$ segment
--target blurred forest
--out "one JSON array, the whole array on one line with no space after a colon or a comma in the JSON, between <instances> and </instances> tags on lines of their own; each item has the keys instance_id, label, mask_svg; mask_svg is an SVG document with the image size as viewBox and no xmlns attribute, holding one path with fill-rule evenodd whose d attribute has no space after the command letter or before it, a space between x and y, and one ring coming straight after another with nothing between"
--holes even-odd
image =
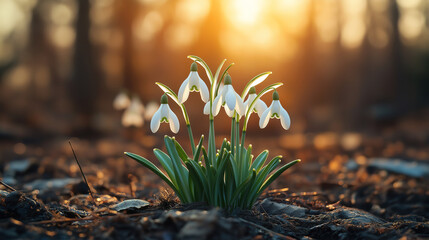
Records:
<instances>
[{"instance_id":1,"label":"blurred forest","mask_svg":"<svg viewBox=\"0 0 429 240\"><path fill-rule=\"evenodd\" d=\"M126 88L130 96L139 96L144 106L153 101L158 102L162 92L154 83L159 80L177 91L181 83L188 75L191 62L186 56L192 54L202 57L214 70L224 57L235 64L230 71L236 89L240 91L248 80L261 72L273 71L266 83L282 81L286 84L279 89L281 101L292 117L293 131L360 131L394 123L406 115L427 116L429 103L429 0L217 0L0 0L0 134L16 136L23 135L39 136L61 135L68 136L83 133L115 133L121 129L121 113L113 108L112 103L118 93ZM196 120L202 113L203 103L195 103L195 107L189 107L191 118ZM199 98L198 94L191 94L189 105ZM200 77L208 80L203 70L199 68ZM252 118L251 125L257 127L257 121ZM268 95L264 99L268 105L271 100ZM179 117L178 107L171 104ZM147 131L149 125L147 120L143 128ZM272 124L272 133L279 126Z\"/></svg>"}]
</instances>

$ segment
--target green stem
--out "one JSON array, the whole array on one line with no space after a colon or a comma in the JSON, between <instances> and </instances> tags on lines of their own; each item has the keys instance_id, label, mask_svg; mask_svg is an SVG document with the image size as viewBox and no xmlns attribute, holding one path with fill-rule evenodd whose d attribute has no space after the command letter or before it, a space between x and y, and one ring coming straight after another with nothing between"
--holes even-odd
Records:
<instances>
[{"instance_id":1,"label":"green stem","mask_svg":"<svg viewBox=\"0 0 429 240\"><path fill-rule=\"evenodd\" d=\"M209 143L208 156L210 159L211 164L212 166L216 166L215 163L216 152L215 139L214 125L214 121L212 117L210 119L209 137Z\"/></svg>"},{"instance_id":2,"label":"green stem","mask_svg":"<svg viewBox=\"0 0 429 240\"><path fill-rule=\"evenodd\" d=\"M244 151L246 131L242 131L241 143L240 150L240 161L241 165L240 168L242 179L243 182L247 176L247 174L246 170L244 166L245 166L245 161L247 161L246 156L242 156L244 155Z\"/></svg>"},{"instance_id":3,"label":"green stem","mask_svg":"<svg viewBox=\"0 0 429 240\"><path fill-rule=\"evenodd\" d=\"M233 117L231 123L231 154L234 155L234 151L235 139L235 117Z\"/></svg>"},{"instance_id":4,"label":"green stem","mask_svg":"<svg viewBox=\"0 0 429 240\"><path fill-rule=\"evenodd\" d=\"M237 163L239 167L238 166L239 171L238 172L239 174L238 179L240 179L242 174L241 173L240 169L241 169L240 151L239 148L240 150L239 140L240 142L239 127L239 119L238 115L235 121L235 126L236 124L235 130L236 134L235 141L236 152L235 154Z\"/></svg>"},{"instance_id":5,"label":"green stem","mask_svg":"<svg viewBox=\"0 0 429 240\"><path fill-rule=\"evenodd\" d=\"M188 133L190 140L192 150L192 154L194 155L196 150L195 147L194 139L193 136L192 129L190 124L186 124L187 126Z\"/></svg>"}]
</instances>

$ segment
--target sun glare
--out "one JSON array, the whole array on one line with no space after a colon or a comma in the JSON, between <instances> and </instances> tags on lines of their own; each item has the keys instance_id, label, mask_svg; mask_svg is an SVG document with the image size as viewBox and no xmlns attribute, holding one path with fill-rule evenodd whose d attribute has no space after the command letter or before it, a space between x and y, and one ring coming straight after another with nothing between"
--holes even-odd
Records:
<instances>
[{"instance_id":1,"label":"sun glare","mask_svg":"<svg viewBox=\"0 0 429 240\"><path fill-rule=\"evenodd\" d=\"M233 24L246 25L251 25L256 23L260 17L263 9L264 1L260 0L236 0L231 3L230 1L226 1L225 5L230 6L225 10L228 10L227 17L231 18Z\"/></svg>"}]
</instances>

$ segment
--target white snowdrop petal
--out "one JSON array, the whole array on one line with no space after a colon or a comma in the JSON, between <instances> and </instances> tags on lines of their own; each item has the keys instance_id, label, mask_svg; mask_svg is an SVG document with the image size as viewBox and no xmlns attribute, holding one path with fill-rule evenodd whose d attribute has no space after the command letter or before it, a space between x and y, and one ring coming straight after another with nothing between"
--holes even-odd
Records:
<instances>
[{"instance_id":1,"label":"white snowdrop petal","mask_svg":"<svg viewBox=\"0 0 429 240\"><path fill-rule=\"evenodd\" d=\"M225 98L226 104L229 109L232 110L235 108L237 100L236 101L236 97L234 93L235 93L232 88L231 90L227 91Z\"/></svg>"},{"instance_id":2,"label":"white snowdrop petal","mask_svg":"<svg viewBox=\"0 0 429 240\"><path fill-rule=\"evenodd\" d=\"M244 103L245 109L247 113L248 108L250 104L249 101L249 97Z\"/></svg>"},{"instance_id":3,"label":"white snowdrop petal","mask_svg":"<svg viewBox=\"0 0 429 240\"><path fill-rule=\"evenodd\" d=\"M200 82L199 80L201 79L198 74L197 72L191 71L188 77L189 81L188 87L190 91L195 85L197 87L197 91L199 91L200 87L198 86L200 86Z\"/></svg>"},{"instance_id":4,"label":"white snowdrop petal","mask_svg":"<svg viewBox=\"0 0 429 240\"><path fill-rule=\"evenodd\" d=\"M289 129L291 124L291 120L289 115L285 109L283 108L281 108L280 113L280 119L282 127L286 130L288 130Z\"/></svg>"},{"instance_id":5,"label":"white snowdrop petal","mask_svg":"<svg viewBox=\"0 0 429 240\"><path fill-rule=\"evenodd\" d=\"M212 104L212 112L213 116L215 116L219 113L222 103L223 99L221 95L218 95L215 99Z\"/></svg>"},{"instance_id":6,"label":"white snowdrop petal","mask_svg":"<svg viewBox=\"0 0 429 240\"><path fill-rule=\"evenodd\" d=\"M261 129L266 127L269 121L271 113L271 106L265 110L262 114L262 116L261 116L259 121L259 125Z\"/></svg>"},{"instance_id":7,"label":"white snowdrop petal","mask_svg":"<svg viewBox=\"0 0 429 240\"><path fill-rule=\"evenodd\" d=\"M180 127L179 121L176 115L171 111L170 109L168 118L169 122L170 128L173 133L177 133L179 131Z\"/></svg>"},{"instance_id":8,"label":"white snowdrop petal","mask_svg":"<svg viewBox=\"0 0 429 240\"><path fill-rule=\"evenodd\" d=\"M189 95L189 86L188 88L189 80L189 76L182 84L179 89L178 96L179 103L183 103L188 99Z\"/></svg>"},{"instance_id":9,"label":"white snowdrop petal","mask_svg":"<svg viewBox=\"0 0 429 240\"><path fill-rule=\"evenodd\" d=\"M268 108L266 104L262 100L258 99L255 104L254 110L255 109L259 117L261 117L262 113Z\"/></svg>"},{"instance_id":10,"label":"white snowdrop petal","mask_svg":"<svg viewBox=\"0 0 429 240\"><path fill-rule=\"evenodd\" d=\"M167 119L169 112L170 111L171 111L168 105L169 104L161 104L160 108L161 112L160 116L161 114L160 120L162 120L162 118L166 117Z\"/></svg>"},{"instance_id":11,"label":"white snowdrop petal","mask_svg":"<svg viewBox=\"0 0 429 240\"><path fill-rule=\"evenodd\" d=\"M203 101L204 102L208 102L209 100L209 92L208 88L202 79L199 79L199 84L200 94Z\"/></svg>"},{"instance_id":12,"label":"white snowdrop petal","mask_svg":"<svg viewBox=\"0 0 429 240\"><path fill-rule=\"evenodd\" d=\"M275 114L273 113L277 113L279 115L281 107L282 108L280 103L279 100L273 100L271 107L270 107L272 110L270 115Z\"/></svg>"},{"instance_id":13,"label":"white snowdrop petal","mask_svg":"<svg viewBox=\"0 0 429 240\"><path fill-rule=\"evenodd\" d=\"M209 115L210 113L210 102L208 101L205 105L203 111L203 112L205 115Z\"/></svg>"},{"instance_id":14,"label":"white snowdrop petal","mask_svg":"<svg viewBox=\"0 0 429 240\"><path fill-rule=\"evenodd\" d=\"M228 107L224 107L226 113L229 117L233 117L234 113L234 110L230 110Z\"/></svg>"},{"instance_id":15,"label":"white snowdrop petal","mask_svg":"<svg viewBox=\"0 0 429 240\"><path fill-rule=\"evenodd\" d=\"M235 93L236 97L236 109L237 113L241 116L245 115L245 106L242 99L241 98L237 93Z\"/></svg>"},{"instance_id":16,"label":"white snowdrop petal","mask_svg":"<svg viewBox=\"0 0 429 240\"><path fill-rule=\"evenodd\" d=\"M151 120L150 127L152 132L154 133L158 131L160 125L161 115L161 106L155 113L152 118Z\"/></svg>"}]
</instances>

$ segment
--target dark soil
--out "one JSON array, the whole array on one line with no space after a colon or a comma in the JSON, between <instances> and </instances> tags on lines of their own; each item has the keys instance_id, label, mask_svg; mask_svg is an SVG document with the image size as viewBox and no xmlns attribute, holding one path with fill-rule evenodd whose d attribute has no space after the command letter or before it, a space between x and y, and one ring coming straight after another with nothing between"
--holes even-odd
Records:
<instances>
[{"instance_id":1,"label":"dark soil","mask_svg":"<svg viewBox=\"0 0 429 240\"><path fill-rule=\"evenodd\" d=\"M311 134L292 134L276 137L249 136L247 141L253 144L255 152L261 151L265 146L270 146L270 156L281 154L289 161L299 157L303 161L286 172L264 193L251 210L243 210L230 213L200 203L181 205L167 187L153 174L133 161L122 156L123 151L134 152L154 160L151 149L154 145L162 148L161 138L127 134L113 137L102 137L90 140L71 139L94 195L94 200L88 193L88 187L83 181L66 139L30 141L17 144L15 140L8 137L1 138L0 158L7 160L0 162L1 179L17 191L1 186L0 197L0 239L429 239L429 177L425 171L429 164L429 129L425 124L414 135L411 128L398 126L379 135L367 134L352 135L359 143L351 147L342 141L345 134L333 133ZM117 204L130 199L139 199L145 201L135 201L133 207L116 208ZM301 144L289 142L301 139ZM399 168L391 168L397 164Z\"/></svg>"}]
</instances>

